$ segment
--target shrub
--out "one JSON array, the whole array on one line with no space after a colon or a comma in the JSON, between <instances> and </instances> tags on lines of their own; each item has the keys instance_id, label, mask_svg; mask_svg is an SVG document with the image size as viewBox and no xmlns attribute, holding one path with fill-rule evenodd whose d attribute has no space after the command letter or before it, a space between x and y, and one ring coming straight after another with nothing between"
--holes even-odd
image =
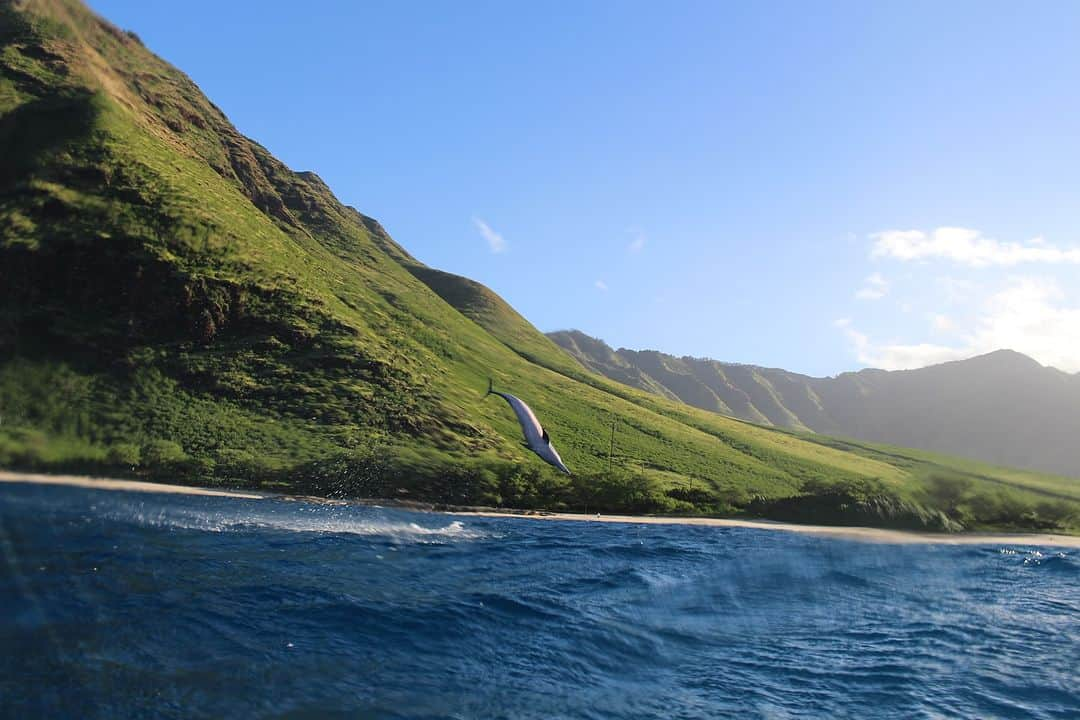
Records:
<instances>
[{"instance_id":1,"label":"shrub","mask_svg":"<svg viewBox=\"0 0 1080 720\"><path fill-rule=\"evenodd\" d=\"M716 505L719 500L718 496L712 491L704 488L692 487L675 487L667 490L666 495L676 500L679 500L697 506L709 506Z\"/></svg>"},{"instance_id":2,"label":"shrub","mask_svg":"<svg viewBox=\"0 0 1080 720\"><path fill-rule=\"evenodd\" d=\"M143 464L152 472L175 471L190 458L179 444L170 440L156 439L147 443L142 449L142 456Z\"/></svg>"},{"instance_id":3,"label":"shrub","mask_svg":"<svg viewBox=\"0 0 1080 720\"><path fill-rule=\"evenodd\" d=\"M142 455L139 446L132 443L121 442L112 444L108 449L106 458L108 463L112 465L133 468L140 464Z\"/></svg>"},{"instance_id":4,"label":"shrub","mask_svg":"<svg viewBox=\"0 0 1080 720\"><path fill-rule=\"evenodd\" d=\"M960 508L961 504L968 496L973 484L970 478L950 473L933 473L926 480L926 488L924 492L927 500L930 504L939 508L952 517L959 520L965 519L966 513Z\"/></svg>"},{"instance_id":5,"label":"shrub","mask_svg":"<svg viewBox=\"0 0 1080 720\"><path fill-rule=\"evenodd\" d=\"M230 478L253 479L258 473L260 465L253 454L247 451L230 448L221 448L215 452L214 458L219 474Z\"/></svg>"}]
</instances>

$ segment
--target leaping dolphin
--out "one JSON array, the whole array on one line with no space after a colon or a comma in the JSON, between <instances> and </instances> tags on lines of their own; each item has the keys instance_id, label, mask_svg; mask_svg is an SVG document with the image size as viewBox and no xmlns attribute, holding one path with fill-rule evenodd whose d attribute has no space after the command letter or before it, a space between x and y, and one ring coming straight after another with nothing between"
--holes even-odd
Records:
<instances>
[{"instance_id":1,"label":"leaping dolphin","mask_svg":"<svg viewBox=\"0 0 1080 720\"><path fill-rule=\"evenodd\" d=\"M531 408L522 400L511 394L495 391L489 377L489 388L484 397L494 394L503 398L512 408L519 422L528 448L546 462L568 475L571 474L552 444L549 435L542 427Z\"/></svg>"}]
</instances>

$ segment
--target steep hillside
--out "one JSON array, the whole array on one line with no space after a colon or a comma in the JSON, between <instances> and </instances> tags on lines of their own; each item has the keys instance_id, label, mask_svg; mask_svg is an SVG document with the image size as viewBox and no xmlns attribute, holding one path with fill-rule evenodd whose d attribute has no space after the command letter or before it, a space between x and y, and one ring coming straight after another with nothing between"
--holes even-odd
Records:
<instances>
[{"instance_id":1,"label":"steep hillside","mask_svg":"<svg viewBox=\"0 0 1080 720\"><path fill-rule=\"evenodd\" d=\"M575 330L548 334L550 338L587 367L610 378L702 408L759 423L959 455L986 462L1080 477L1080 446L1074 440L1080 436L1080 377L1042 366L1026 356L1008 350L969 359L910 371L865 370L829 378L815 378L781 370L668 355L653 351L616 350Z\"/></svg>"},{"instance_id":2,"label":"steep hillside","mask_svg":"<svg viewBox=\"0 0 1080 720\"><path fill-rule=\"evenodd\" d=\"M407 261L404 265L413 275L459 312L483 328L495 338L526 360L568 376L580 379L585 377L581 367L562 352L554 343L541 333L499 296L482 284L467 278L425 266L415 261Z\"/></svg>"},{"instance_id":3,"label":"steep hillside","mask_svg":"<svg viewBox=\"0 0 1080 720\"><path fill-rule=\"evenodd\" d=\"M1078 505L1029 477L867 448L836 447L688 407L587 372L489 290L474 282L425 267L389 237L377 222L340 203L316 174L292 171L236 129L187 77L75 0L32 0L0 4L0 288L0 465L129 474L347 495L392 495L446 502L678 512L742 512L830 521L945 528L988 526L1073 528ZM532 403L576 476L561 478L521 448L517 423L502 403L482 399L488 377ZM964 487L959 496L941 492L951 483Z\"/></svg>"}]
</instances>

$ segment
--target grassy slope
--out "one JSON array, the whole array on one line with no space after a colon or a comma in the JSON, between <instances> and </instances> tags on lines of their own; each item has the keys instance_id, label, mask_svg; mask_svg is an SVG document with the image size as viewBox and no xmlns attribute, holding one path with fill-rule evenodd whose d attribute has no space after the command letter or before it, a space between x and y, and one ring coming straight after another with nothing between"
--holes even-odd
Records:
<instances>
[{"instance_id":1,"label":"grassy slope","mask_svg":"<svg viewBox=\"0 0 1080 720\"><path fill-rule=\"evenodd\" d=\"M928 469L952 467L949 461L838 448L705 412L617 384L583 369L484 286L419 265L372 220L340 204L316 175L292 172L236 130L185 76L73 1L35 0L19 11L0 8L0 150L10 161L0 175L0 464L165 474L209 482L281 483L319 492L397 492L443 500L533 505L587 502L622 508L729 511L828 487L852 488L857 498L880 493L933 506ZM480 399L488 377L530 401L579 478L569 485L520 448L517 424L501 402ZM1037 516L1039 481L1004 471L974 482L1009 488ZM617 423L615 474L605 474L611 423ZM981 523L948 506L956 518ZM1068 529L1073 519L1053 520Z\"/></svg>"},{"instance_id":2,"label":"grassy slope","mask_svg":"<svg viewBox=\"0 0 1080 720\"><path fill-rule=\"evenodd\" d=\"M615 380L681 400L687 404L762 424L916 448L977 459L995 465L1008 465L1080 478L1080 452L1072 439L1080 434L1080 377L1043 366L1019 353L1003 350L956 362L905 371L864 370L831 378L815 378L782 370L668 355L654 351L614 350L601 341L573 330L548 334L552 340L587 367Z\"/></svg>"},{"instance_id":3,"label":"grassy slope","mask_svg":"<svg viewBox=\"0 0 1080 720\"><path fill-rule=\"evenodd\" d=\"M1013 512L1030 512L1030 508L1042 506L1045 514L1064 519L1062 527L1074 527L1075 501L1080 501L1080 483L1061 476L1009 469L929 452L823 436L807 432L773 430L732 418L703 412L685 404L657 398L655 391L641 392L596 373L582 374L581 368L558 355L562 348L540 333L487 288L472 280L430 269L422 275L433 289L519 353L611 394L618 394L640 407L650 408L733 444L744 442L760 443L754 451L762 454L764 444L777 454L772 462L783 462L781 454L791 453L807 458L805 443L832 448L880 463L874 466L841 465L852 457L831 456L830 462L861 477L872 476L899 497L933 506L947 506L956 519L977 527L1010 526L1003 516L1014 502ZM784 443L784 437L801 442ZM676 484L681 480L668 478L668 482ZM817 478L809 476L811 485Z\"/></svg>"}]
</instances>

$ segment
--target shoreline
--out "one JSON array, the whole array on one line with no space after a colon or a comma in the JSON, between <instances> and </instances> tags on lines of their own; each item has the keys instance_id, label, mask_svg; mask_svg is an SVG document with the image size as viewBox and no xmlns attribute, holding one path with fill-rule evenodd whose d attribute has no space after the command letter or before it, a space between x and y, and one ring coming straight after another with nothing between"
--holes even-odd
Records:
<instances>
[{"instance_id":1,"label":"shoreline","mask_svg":"<svg viewBox=\"0 0 1080 720\"><path fill-rule=\"evenodd\" d=\"M245 499L262 499L273 496L269 494L235 490L226 490L124 479L68 475L55 475L36 473L29 473L0 470L0 483L16 483L66 486L105 490L117 490L137 492L163 493L225 497Z\"/></svg>"},{"instance_id":2,"label":"shoreline","mask_svg":"<svg viewBox=\"0 0 1080 720\"><path fill-rule=\"evenodd\" d=\"M447 511L447 515L483 517L517 517L522 519L572 521L604 523L699 526L704 527L735 527L796 533L883 544L926 544L971 545L1022 544L1035 546L1080 548L1080 536L1040 533L970 532L948 534L856 526L835 526L800 524L763 519L749 520L729 518L660 516L604 515L597 516L574 513L550 512L535 513L484 511Z\"/></svg>"},{"instance_id":3,"label":"shoreline","mask_svg":"<svg viewBox=\"0 0 1080 720\"><path fill-rule=\"evenodd\" d=\"M583 522L711 527L736 527L787 532L884 544L926 544L973 545L1018 544L1037 546L1080 548L1080 536L1039 533L975 532L944 534L868 527L808 525L777 521L703 517L608 515L594 515L547 511L446 508L436 504L385 499L359 499L347 501L273 493L236 490L226 490L144 481L69 475L54 475L0 470L0 483L15 483L64 486L103 490L196 495L256 500L267 499L299 500L348 504L378 505L459 517L508 518Z\"/></svg>"}]
</instances>

